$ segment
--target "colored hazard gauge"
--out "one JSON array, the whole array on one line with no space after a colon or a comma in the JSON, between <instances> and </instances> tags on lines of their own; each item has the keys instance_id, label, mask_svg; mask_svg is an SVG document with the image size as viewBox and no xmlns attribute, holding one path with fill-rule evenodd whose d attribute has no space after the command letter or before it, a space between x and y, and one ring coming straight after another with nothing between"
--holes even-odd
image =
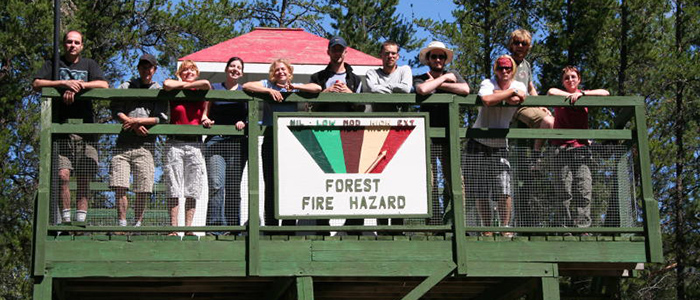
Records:
<instances>
[{"instance_id":1,"label":"colored hazard gauge","mask_svg":"<svg viewBox=\"0 0 700 300\"><path fill-rule=\"evenodd\" d=\"M278 114L274 123L275 140L276 192L276 214L282 218L348 217L425 217L430 215L429 194L429 160L427 156L426 116L422 114L403 115L399 117L364 114L360 116L340 117L333 115L311 117L307 114Z\"/></svg>"}]
</instances>

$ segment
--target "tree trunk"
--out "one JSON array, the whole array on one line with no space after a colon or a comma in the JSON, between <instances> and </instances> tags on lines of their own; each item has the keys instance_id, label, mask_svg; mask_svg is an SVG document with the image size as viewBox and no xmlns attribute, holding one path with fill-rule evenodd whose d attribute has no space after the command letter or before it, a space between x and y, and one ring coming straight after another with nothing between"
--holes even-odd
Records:
<instances>
[{"instance_id":1,"label":"tree trunk","mask_svg":"<svg viewBox=\"0 0 700 300\"><path fill-rule=\"evenodd\" d=\"M673 216L675 219L674 225L675 253L677 266L676 269L676 292L678 300L685 300L685 263L686 253L685 232L684 187L683 183L684 169L684 161L685 151L684 147L685 115L683 99L684 83L680 78L676 78L676 92L675 123L676 156L675 169L675 196L673 208L674 210ZM684 29L684 24L683 1L677 1L676 5L675 20L675 31L677 59L681 61L684 51L683 47Z\"/></svg>"}]
</instances>

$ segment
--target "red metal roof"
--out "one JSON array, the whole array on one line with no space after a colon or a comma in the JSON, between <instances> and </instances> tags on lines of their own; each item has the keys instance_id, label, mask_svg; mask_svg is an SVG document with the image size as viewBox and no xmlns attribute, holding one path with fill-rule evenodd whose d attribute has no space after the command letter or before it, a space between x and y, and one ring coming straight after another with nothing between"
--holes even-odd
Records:
<instances>
[{"instance_id":1,"label":"red metal roof","mask_svg":"<svg viewBox=\"0 0 700 300\"><path fill-rule=\"evenodd\" d=\"M250 32L180 58L181 61L188 59L198 62L225 62L232 56L238 56L246 63L268 63L279 58L285 58L290 60L292 64L326 65L329 61L327 53L328 39L323 38L296 28L257 28ZM345 61L352 65L382 66L380 59L364 53L348 46L348 51Z\"/></svg>"}]
</instances>

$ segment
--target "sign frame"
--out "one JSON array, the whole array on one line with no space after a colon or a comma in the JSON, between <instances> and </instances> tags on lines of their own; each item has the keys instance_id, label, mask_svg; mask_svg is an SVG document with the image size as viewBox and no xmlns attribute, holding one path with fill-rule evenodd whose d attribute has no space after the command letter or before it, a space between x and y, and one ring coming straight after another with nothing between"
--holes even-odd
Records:
<instances>
[{"instance_id":1,"label":"sign frame","mask_svg":"<svg viewBox=\"0 0 700 300\"><path fill-rule=\"evenodd\" d=\"M323 219L355 219L378 218L430 218L433 214L432 200L431 157L431 147L429 131L429 116L427 112L393 113L382 112L374 113L346 112L335 112L313 113L313 114L302 112L275 112L273 115L273 142L274 140L273 154L274 172L273 176L274 184L274 214L275 218L280 220ZM423 134L425 157L425 179L426 199L424 199L426 206L425 213L403 214L349 214L327 215L280 215L280 202L283 198L280 193L280 173L279 175L280 151L279 137L278 118L289 118L287 117L302 118L363 118L367 119L380 118L423 118Z\"/></svg>"}]
</instances>

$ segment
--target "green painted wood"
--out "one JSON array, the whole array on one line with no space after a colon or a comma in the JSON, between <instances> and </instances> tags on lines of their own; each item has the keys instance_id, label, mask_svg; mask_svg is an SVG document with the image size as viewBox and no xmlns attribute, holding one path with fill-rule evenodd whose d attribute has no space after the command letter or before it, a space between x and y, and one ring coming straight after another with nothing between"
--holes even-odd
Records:
<instances>
[{"instance_id":1,"label":"green painted wood","mask_svg":"<svg viewBox=\"0 0 700 300\"><path fill-rule=\"evenodd\" d=\"M618 228L602 227L574 228L550 227L497 227L493 226L489 227L483 226L482 227L476 226L469 226L464 228L468 232L483 232L487 231L492 232L497 232L506 231L510 232L549 233L644 233L644 227L622 227Z\"/></svg>"},{"instance_id":2,"label":"green painted wood","mask_svg":"<svg viewBox=\"0 0 700 300\"><path fill-rule=\"evenodd\" d=\"M563 241L560 236L560 241L546 241L542 242L532 241L488 242L475 242L469 243L468 262L487 262L491 261L506 262L627 262L634 263L646 261L645 244L636 242L575 242Z\"/></svg>"},{"instance_id":3,"label":"green painted wood","mask_svg":"<svg viewBox=\"0 0 700 300\"><path fill-rule=\"evenodd\" d=\"M120 241L113 240L107 241L82 240L64 241L47 241L47 261L56 262L71 262L75 263L112 261L137 263L138 264L151 261L174 262L181 261L185 263L190 262L212 261L229 262L245 262L245 244L241 242L220 241L202 242L166 241L159 242L147 241L137 241L127 242L126 236L118 236L125 238Z\"/></svg>"},{"instance_id":4,"label":"green painted wood","mask_svg":"<svg viewBox=\"0 0 700 300\"><path fill-rule=\"evenodd\" d=\"M456 266L454 263L448 266L436 269L434 273L432 274L419 284L405 296L401 300L417 300L424 295L432 288L455 270Z\"/></svg>"},{"instance_id":5,"label":"green painted wood","mask_svg":"<svg viewBox=\"0 0 700 300\"><path fill-rule=\"evenodd\" d=\"M557 277L541 277L542 300L560 300L559 278Z\"/></svg>"},{"instance_id":6,"label":"green painted wood","mask_svg":"<svg viewBox=\"0 0 700 300\"><path fill-rule=\"evenodd\" d=\"M495 263L493 262L471 261L467 263L470 271L467 275L470 277L540 277L555 276L557 269L557 265L552 263L536 263L504 262Z\"/></svg>"},{"instance_id":7,"label":"green painted wood","mask_svg":"<svg viewBox=\"0 0 700 300\"><path fill-rule=\"evenodd\" d=\"M132 100L137 99L151 100L155 98L166 101L170 100L187 101L217 100L248 101L252 97L244 92L240 91L206 90L179 90L167 91L163 90L121 89L113 89L92 89L81 93L76 97L78 101L87 99L104 100ZM47 97L61 97L61 94L55 88L42 88L42 96Z\"/></svg>"},{"instance_id":8,"label":"green painted wood","mask_svg":"<svg viewBox=\"0 0 700 300\"><path fill-rule=\"evenodd\" d=\"M477 128L461 128L459 136L470 138L497 138L520 139L546 138L549 139L584 139L607 140L631 140L633 134L631 130L623 129L541 129L519 128L499 129Z\"/></svg>"},{"instance_id":9,"label":"green painted wood","mask_svg":"<svg viewBox=\"0 0 700 300\"><path fill-rule=\"evenodd\" d=\"M423 277L430 276L437 265L446 265L455 264L452 262L418 262L412 263L407 261L399 262L322 262L288 261L261 263L261 276L321 276L325 277L329 276L340 277Z\"/></svg>"},{"instance_id":10,"label":"green painted wood","mask_svg":"<svg viewBox=\"0 0 700 300\"><path fill-rule=\"evenodd\" d=\"M32 299L37 300L52 300L52 287L53 283L52 276L48 275L38 276L34 278L33 289L33 295Z\"/></svg>"},{"instance_id":11,"label":"green painted wood","mask_svg":"<svg viewBox=\"0 0 700 300\"><path fill-rule=\"evenodd\" d=\"M577 101L574 107L580 107L584 106L591 107L632 107L644 104L642 97L632 96L611 96L587 97L581 98L581 101ZM528 97L524 103L520 106L533 106L538 107L542 106L547 107L565 107L572 106L564 97L558 96L539 96L535 97ZM470 95L466 97L459 97L455 96L455 101L463 105L475 105L479 106L484 104L478 99L476 95Z\"/></svg>"},{"instance_id":12,"label":"green painted wood","mask_svg":"<svg viewBox=\"0 0 700 300\"><path fill-rule=\"evenodd\" d=\"M448 196L451 202L445 207L449 207L453 210L446 209L446 215L452 213L452 219L447 223L454 226L454 235L457 237L463 237L466 235L465 224L464 198L463 181L460 161L461 161L461 135L455 134L460 131L459 106L457 102L452 102L449 106L448 146L446 150L449 152L449 158L447 164L449 171L449 175L448 179L450 184ZM464 238L455 238L453 247L454 255L454 260L457 265L457 274L468 274L467 258L468 246Z\"/></svg>"},{"instance_id":13,"label":"green painted wood","mask_svg":"<svg viewBox=\"0 0 700 300\"><path fill-rule=\"evenodd\" d=\"M38 197L34 209L34 214L35 220L34 224L32 272L33 276L43 276L45 267L45 254L46 248L45 244L50 210L51 186L51 154L52 150L51 139L51 120L52 116L51 99L42 98L41 107L41 119L39 165L39 182Z\"/></svg>"},{"instance_id":14,"label":"green painted wood","mask_svg":"<svg viewBox=\"0 0 700 300\"><path fill-rule=\"evenodd\" d=\"M380 226L363 226L359 225L345 226L317 226L306 225L302 226L292 226L280 227L272 226L262 227L260 231L269 232L281 232L314 231L383 231L394 232L415 231L419 232L436 231L436 232L450 230L452 226L444 225L402 225Z\"/></svg>"},{"instance_id":15,"label":"green painted wood","mask_svg":"<svg viewBox=\"0 0 700 300\"><path fill-rule=\"evenodd\" d=\"M653 262L664 262L663 254L658 205L654 198L652 187L651 173L648 138L645 113L642 105L635 107L636 138L638 145L638 155L640 170L642 199L644 214L644 226L646 230L647 242L648 261Z\"/></svg>"},{"instance_id":16,"label":"green painted wood","mask_svg":"<svg viewBox=\"0 0 700 300\"><path fill-rule=\"evenodd\" d=\"M149 128L149 134L162 135L170 134L187 135L222 135L243 136L246 132L237 130L234 125L215 125L210 128L205 128L201 126L189 125L159 124ZM51 129L51 133L74 133L85 134L89 133L108 134L119 134L121 131L121 124L65 124L53 123Z\"/></svg>"},{"instance_id":17,"label":"green painted wood","mask_svg":"<svg viewBox=\"0 0 700 300\"><path fill-rule=\"evenodd\" d=\"M176 261L148 261L136 263L129 263L121 261L94 261L77 263L73 262L51 262L46 265L51 269L51 274L57 278L73 278L96 277L118 278L131 277L165 277L169 278L176 277L242 277L246 276L246 267L244 262L198 261L189 261L180 260Z\"/></svg>"},{"instance_id":18,"label":"green painted wood","mask_svg":"<svg viewBox=\"0 0 700 300\"><path fill-rule=\"evenodd\" d=\"M191 227L183 226L179 227L173 226L143 226L137 227L129 226L125 227L119 226L80 226L58 225L48 226L46 230L53 231L91 232L112 232L116 231L127 232L161 232L184 231L199 231L203 232L214 231L243 231L247 228L243 226L189 226Z\"/></svg>"},{"instance_id":19,"label":"green painted wood","mask_svg":"<svg viewBox=\"0 0 700 300\"><path fill-rule=\"evenodd\" d=\"M264 299L271 300L277 300L284 296L294 280L291 278L277 278L273 283L271 288L266 291Z\"/></svg>"},{"instance_id":20,"label":"green painted wood","mask_svg":"<svg viewBox=\"0 0 700 300\"><path fill-rule=\"evenodd\" d=\"M313 281L312 277L306 276L298 277L295 278L297 294L297 298L295 299L302 300L313 300L314 298Z\"/></svg>"},{"instance_id":21,"label":"green painted wood","mask_svg":"<svg viewBox=\"0 0 700 300\"><path fill-rule=\"evenodd\" d=\"M247 254L248 265L247 273L251 276L256 276L260 274L260 247L259 243L260 237L260 224L259 207L261 200L259 189L259 171L257 167L248 167L248 200L249 198L248 213L249 218L248 227L248 231ZM248 166L260 166L258 141L257 137L262 136L262 132L261 127L257 125L259 120L259 101L252 101L248 106L248 117L249 123L248 130L249 134L248 143Z\"/></svg>"}]
</instances>

